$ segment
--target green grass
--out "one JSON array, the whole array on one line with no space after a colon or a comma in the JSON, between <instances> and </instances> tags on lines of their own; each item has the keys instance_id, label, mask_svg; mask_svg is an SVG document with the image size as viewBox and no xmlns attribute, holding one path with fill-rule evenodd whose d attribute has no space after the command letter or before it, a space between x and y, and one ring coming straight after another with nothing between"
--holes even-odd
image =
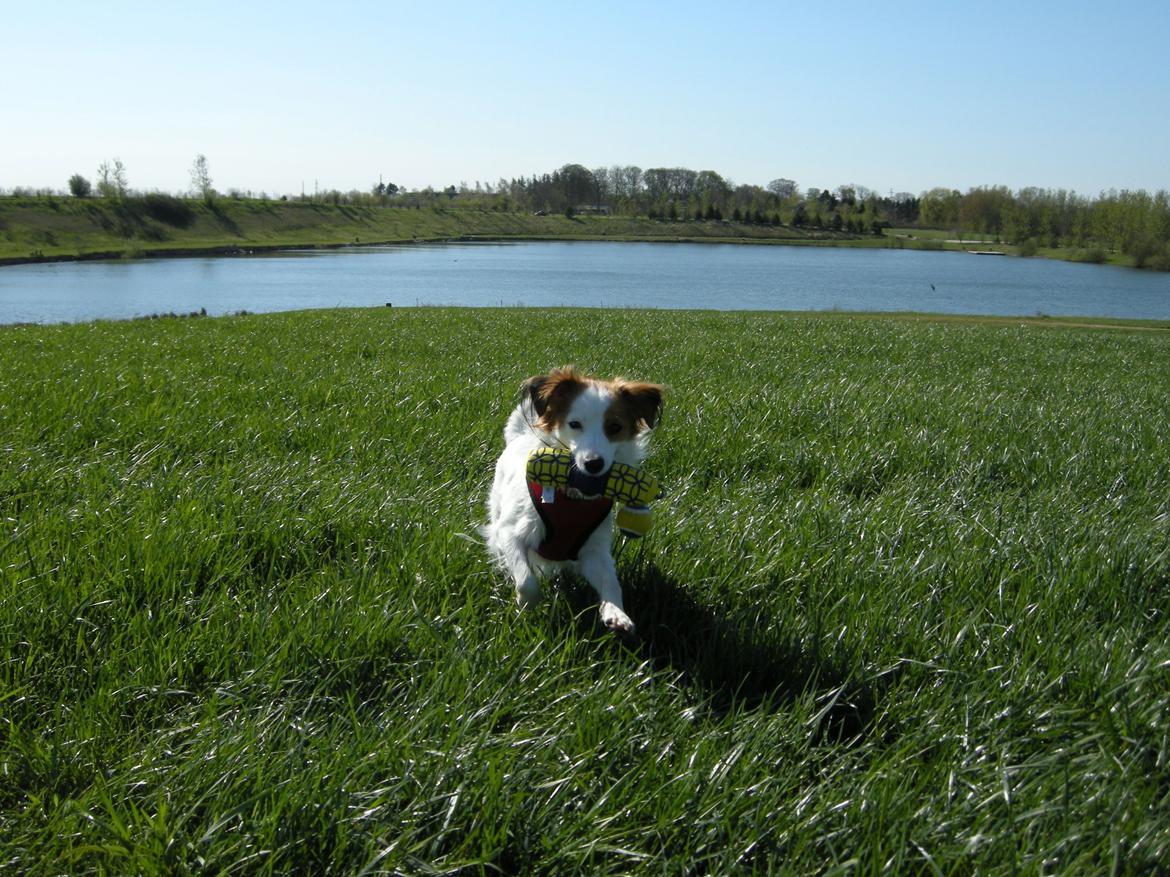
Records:
<instances>
[{"instance_id":1,"label":"green grass","mask_svg":"<svg viewBox=\"0 0 1170 877\"><path fill-rule=\"evenodd\" d=\"M0 871L32 874L383 873L556 874L1143 874L1170 870L1170 431L1170 335L1157 331L824 315L400 309L0 329ZM522 377L570 360L587 370L665 381L670 397L649 466L668 490L648 540L622 548L618 562L641 641L628 647L600 630L587 585L563 581L540 608L521 615L475 537L507 407Z\"/></svg>"},{"instance_id":2,"label":"green grass","mask_svg":"<svg viewBox=\"0 0 1170 877\"><path fill-rule=\"evenodd\" d=\"M146 199L130 199L122 204L97 200L0 198L0 263L32 260L181 254L190 252L465 239L576 239L782 243L852 243L858 245L881 245L879 238L855 238L837 233L719 221L670 223L630 217L535 215L464 208L373 207L224 199L209 207L201 202L170 200L185 208L178 217L150 209Z\"/></svg>"}]
</instances>

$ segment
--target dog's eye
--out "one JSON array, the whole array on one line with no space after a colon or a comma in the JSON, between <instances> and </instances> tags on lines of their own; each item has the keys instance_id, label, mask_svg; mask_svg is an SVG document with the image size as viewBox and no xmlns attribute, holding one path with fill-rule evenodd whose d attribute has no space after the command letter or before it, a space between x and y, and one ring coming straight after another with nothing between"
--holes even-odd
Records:
<instances>
[{"instance_id":1,"label":"dog's eye","mask_svg":"<svg viewBox=\"0 0 1170 877\"><path fill-rule=\"evenodd\" d=\"M578 430L582 429L582 425L580 421L575 420L569 422L568 425L571 429Z\"/></svg>"},{"instance_id":2,"label":"dog's eye","mask_svg":"<svg viewBox=\"0 0 1170 877\"><path fill-rule=\"evenodd\" d=\"M614 437L621 433L623 427L620 422L608 422L605 427L605 432L608 437Z\"/></svg>"}]
</instances>

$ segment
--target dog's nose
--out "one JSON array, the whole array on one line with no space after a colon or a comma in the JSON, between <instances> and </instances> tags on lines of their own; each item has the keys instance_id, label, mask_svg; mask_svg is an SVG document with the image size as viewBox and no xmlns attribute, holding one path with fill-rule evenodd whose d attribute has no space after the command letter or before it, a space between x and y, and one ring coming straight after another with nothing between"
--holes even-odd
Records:
<instances>
[{"instance_id":1,"label":"dog's nose","mask_svg":"<svg viewBox=\"0 0 1170 877\"><path fill-rule=\"evenodd\" d=\"M585 460L585 469L590 474L597 475L604 467L604 459L601 457L593 457Z\"/></svg>"}]
</instances>

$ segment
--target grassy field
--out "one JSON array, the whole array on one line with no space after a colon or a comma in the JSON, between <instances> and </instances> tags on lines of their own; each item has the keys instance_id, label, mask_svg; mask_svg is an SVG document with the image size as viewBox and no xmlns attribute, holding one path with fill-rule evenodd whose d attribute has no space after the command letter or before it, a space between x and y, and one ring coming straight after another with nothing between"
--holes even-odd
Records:
<instances>
[{"instance_id":1,"label":"grassy field","mask_svg":"<svg viewBox=\"0 0 1170 877\"><path fill-rule=\"evenodd\" d=\"M1021 323L725 313L385 309L0 329L0 871L36 874L383 873L406 874L1146 874L1170 870L1170 430L1170 333ZM600 630L587 586L567 580L538 609L521 615L475 536L507 408L522 377L570 360L589 370L665 381L670 399L649 466L668 491L649 539L620 549L619 565L641 640L626 646Z\"/></svg>"},{"instance_id":2,"label":"grassy field","mask_svg":"<svg viewBox=\"0 0 1170 877\"><path fill-rule=\"evenodd\" d=\"M722 221L674 223L627 217L536 215L460 208L367 207L310 203L223 199L212 205L160 196L149 196L116 203L98 200L0 198L0 263L36 260L181 254L189 252L464 239L586 239L817 244L881 245L881 238Z\"/></svg>"}]
</instances>

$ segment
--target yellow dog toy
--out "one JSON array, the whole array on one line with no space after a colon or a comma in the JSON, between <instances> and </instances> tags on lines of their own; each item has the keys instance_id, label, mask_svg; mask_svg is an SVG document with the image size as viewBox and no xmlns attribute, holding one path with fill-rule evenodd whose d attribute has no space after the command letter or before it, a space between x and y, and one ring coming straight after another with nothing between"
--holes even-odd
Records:
<instances>
[{"instance_id":1,"label":"yellow dog toy","mask_svg":"<svg viewBox=\"0 0 1170 877\"><path fill-rule=\"evenodd\" d=\"M606 497L621 503L617 516L617 524L623 535L629 538L640 538L651 529L653 517L647 503L662 496L657 480L639 468L615 462L606 474L595 476L583 472L574 465L572 454L567 450L552 448L537 448L529 453L526 472L528 480L547 489L574 490L587 497Z\"/></svg>"}]
</instances>

